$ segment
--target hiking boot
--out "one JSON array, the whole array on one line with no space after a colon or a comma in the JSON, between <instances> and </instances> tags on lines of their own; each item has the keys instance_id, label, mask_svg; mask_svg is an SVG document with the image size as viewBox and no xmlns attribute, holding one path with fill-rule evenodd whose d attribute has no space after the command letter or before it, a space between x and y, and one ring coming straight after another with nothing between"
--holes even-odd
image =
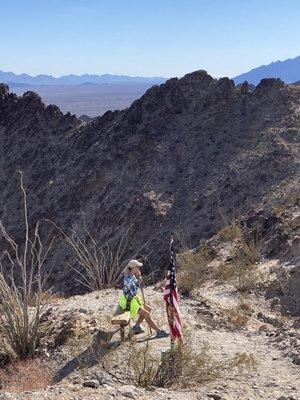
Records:
<instances>
[{"instance_id":1,"label":"hiking boot","mask_svg":"<svg viewBox=\"0 0 300 400\"><path fill-rule=\"evenodd\" d=\"M170 334L164 331L164 330L161 330L157 331L157 332L155 337L158 338L165 338L169 336Z\"/></svg>"},{"instance_id":2,"label":"hiking boot","mask_svg":"<svg viewBox=\"0 0 300 400\"><path fill-rule=\"evenodd\" d=\"M135 335L143 333L145 331L140 327L142 326L134 326L132 329L132 331Z\"/></svg>"}]
</instances>

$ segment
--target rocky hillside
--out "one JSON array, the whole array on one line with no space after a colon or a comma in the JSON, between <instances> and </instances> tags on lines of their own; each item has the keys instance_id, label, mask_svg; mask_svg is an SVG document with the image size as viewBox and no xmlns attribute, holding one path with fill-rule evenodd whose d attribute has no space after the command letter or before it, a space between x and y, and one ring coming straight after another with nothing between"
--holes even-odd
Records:
<instances>
[{"instance_id":1,"label":"rocky hillside","mask_svg":"<svg viewBox=\"0 0 300 400\"><path fill-rule=\"evenodd\" d=\"M260 218L259 209L269 209L276 199L278 203L294 192L299 158L296 145L299 141L300 123L300 87L288 86L278 79L261 80L252 94L238 88L227 78L216 80L203 71L197 71L179 79L171 79L162 85L152 87L126 110L107 113L87 124L69 114L64 115L56 106L45 106L35 93L29 91L20 98L10 92L7 86L0 85L0 125L1 155L0 182L1 218L8 231L21 241L23 231L22 210L17 170L22 169L28 193L30 221L48 217L65 230L74 225L84 235L81 211L85 216L87 226L100 242L108 241L113 247L130 226L127 255L131 256L143 246L143 254L151 253L149 259L155 268L162 268L164 257L167 253L169 234L175 230L187 234L191 245L197 245L201 238L208 238L222 226L219 208L226 214L232 213L233 208L243 214L250 209L254 220ZM50 255L55 262L50 284L62 292L78 291L74 284L65 284L71 270L66 263L76 263L69 250L61 240ZM276 220L269 214L270 224L276 226Z\"/></svg>"},{"instance_id":2,"label":"rocky hillside","mask_svg":"<svg viewBox=\"0 0 300 400\"><path fill-rule=\"evenodd\" d=\"M43 335L38 351L39 358L30 362L20 372L16 369L13 375L4 376L2 389L0 372L0 399L22 400L45 399L52 400L98 399L109 400L113 399L166 400L237 400L299 400L300 381L299 377L300 349L299 317L287 319L270 306L271 302L256 293L246 297L240 295L229 284L213 286L210 282L188 298L181 299L181 309L183 321L191 336L191 346L198 354L204 347L208 353L203 353L203 381L195 385L191 376L184 382L179 380L170 387L158 387L151 385L145 388L134 385L128 375L134 371L136 380L138 376L137 371L145 375L140 369L135 370L129 359L133 350L139 352L139 358L143 360L147 345L150 355L158 357L170 347L169 338L149 340L150 335L147 331L131 342L128 337L130 330L126 327L126 342L120 342L120 335L115 326L109 324L113 306L116 302L119 294L117 290L104 290L66 299L53 299L42 319L42 331ZM168 329L161 291L148 286L145 294L153 310L153 317L161 327ZM224 371L221 364L237 358L244 361L240 368L233 365ZM220 369L220 375L215 378L208 376L213 371L215 362ZM275 263L261 265L265 271L273 269ZM147 363L146 371L150 370ZM148 354L146 360L151 359Z\"/></svg>"}]
</instances>

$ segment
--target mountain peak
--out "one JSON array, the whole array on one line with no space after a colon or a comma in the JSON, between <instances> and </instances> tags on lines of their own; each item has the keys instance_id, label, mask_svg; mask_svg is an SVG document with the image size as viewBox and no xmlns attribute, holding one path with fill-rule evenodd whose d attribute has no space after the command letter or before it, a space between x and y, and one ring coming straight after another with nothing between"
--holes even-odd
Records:
<instances>
[{"instance_id":1,"label":"mountain peak","mask_svg":"<svg viewBox=\"0 0 300 400\"><path fill-rule=\"evenodd\" d=\"M284 82L289 83L293 83L300 79L300 56L296 56L298 57L288 59L283 61L276 61L269 64L260 66L240 75L236 76L234 79L235 83L238 84L247 81L252 84L258 84L261 79L268 78L281 78Z\"/></svg>"}]
</instances>

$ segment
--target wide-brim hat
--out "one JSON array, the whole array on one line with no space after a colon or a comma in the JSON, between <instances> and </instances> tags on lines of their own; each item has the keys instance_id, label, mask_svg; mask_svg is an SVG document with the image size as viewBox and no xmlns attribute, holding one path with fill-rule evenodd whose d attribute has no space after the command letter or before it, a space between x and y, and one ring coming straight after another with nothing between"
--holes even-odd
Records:
<instances>
[{"instance_id":1,"label":"wide-brim hat","mask_svg":"<svg viewBox=\"0 0 300 400\"><path fill-rule=\"evenodd\" d=\"M127 265L127 266L129 269L136 268L141 268L143 265L144 264L135 259L133 259L129 261Z\"/></svg>"}]
</instances>

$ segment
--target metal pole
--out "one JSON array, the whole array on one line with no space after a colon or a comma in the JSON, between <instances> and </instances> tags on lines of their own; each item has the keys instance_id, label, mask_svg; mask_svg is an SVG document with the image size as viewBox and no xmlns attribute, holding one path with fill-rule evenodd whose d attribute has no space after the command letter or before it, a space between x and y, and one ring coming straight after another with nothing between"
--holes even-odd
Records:
<instances>
[{"instance_id":1,"label":"metal pole","mask_svg":"<svg viewBox=\"0 0 300 400\"><path fill-rule=\"evenodd\" d=\"M173 240L173 235L171 235L170 240L170 258L173 258L173 244L174 238ZM174 315L171 314L173 314L173 310L170 309L171 305L170 305L168 310L170 315L169 326L171 321L172 325L173 323ZM172 351L174 347L174 339L172 338L172 334L170 331L170 347Z\"/></svg>"},{"instance_id":2,"label":"metal pole","mask_svg":"<svg viewBox=\"0 0 300 400\"><path fill-rule=\"evenodd\" d=\"M145 307L146 305L147 307L144 293L143 286L142 287L143 283L142 282L140 288L141 289L142 297L144 305ZM152 329L149 325L150 335L152 335Z\"/></svg>"}]
</instances>

